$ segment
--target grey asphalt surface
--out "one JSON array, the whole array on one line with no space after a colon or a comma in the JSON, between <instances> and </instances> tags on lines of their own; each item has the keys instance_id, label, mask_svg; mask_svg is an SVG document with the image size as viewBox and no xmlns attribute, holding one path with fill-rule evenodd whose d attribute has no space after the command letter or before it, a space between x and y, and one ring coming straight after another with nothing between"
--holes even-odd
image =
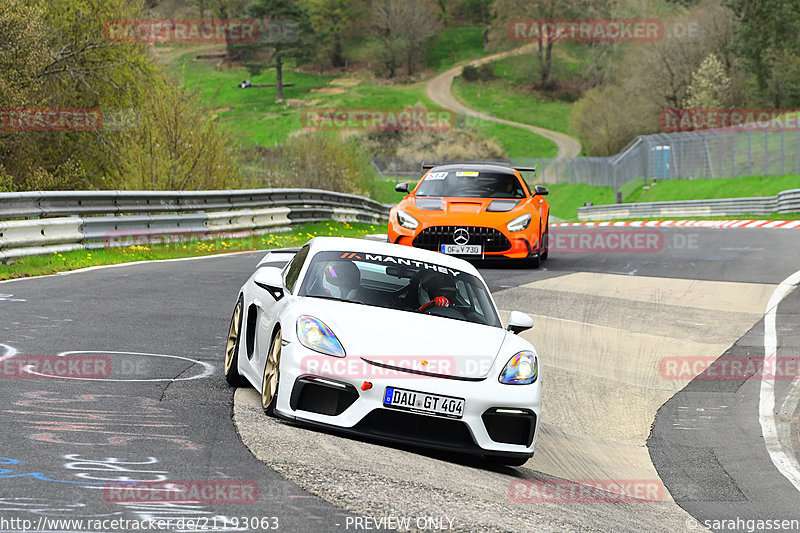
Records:
<instances>
[{"instance_id":1,"label":"grey asphalt surface","mask_svg":"<svg viewBox=\"0 0 800 533\"><path fill-rule=\"evenodd\" d=\"M281 531L342 531L350 514L304 491L254 458L240 441L231 419L232 392L222 378L222 354L231 311L239 288L263 254L255 253L186 261L133 265L0 284L0 355L5 373L0 380L0 517L15 518L101 518L193 517L231 527L233 518L278 517ZM698 519L743 516L743 503L751 516L800 518L797 493L769 463L760 435L757 401L747 382L733 391L731 383L717 383L721 390L707 390L708 383L693 382L659 411L649 444L655 467L678 503ZM493 292L549 277L584 271L686 279L778 283L800 267L795 230L724 230L663 228L663 249L641 253L553 253L538 271L505 264L480 264L481 270ZM115 503L101 487L125 477L129 480L223 480L258 484L257 504L203 503L155 505L143 500ZM80 349L110 362L112 380L200 377L207 368L177 356L214 365L211 376L183 381L81 381L57 379L16 379L4 365L30 355L53 355ZM680 406L718 400L721 394L733 399L704 431L676 431L674 424ZM782 355L797 345L797 292L782 304L778 318ZM759 356L758 325L731 350ZM781 383L777 405L781 404L789 384ZM797 435L797 411L793 427ZM758 498L754 494L779 495Z\"/></svg>"},{"instance_id":2,"label":"grey asphalt surface","mask_svg":"<svg viewBox=\"0 0 800 533\"><path fill-rule=\"evenodd\" d=\"M187 381L133 382L70 381L59 379L14 379L13 359L3 360L5 373L0 381L0 417L3 429L0 440L0 459L0 517L31 518L35 525L39 517L90 518L196 518L209 527L231 525L255 517L277 517L281 531L335 531L348 514L304 492L255 459L237 437L231 419L233 392L222 378L222 356L231 312L238 290L264 253L256 253L183 262L163 262L128 266L1 284L0 292L14 294L1 302L0 343L18 350L17 360L27 355L53 355L72 350L88 350L111 359L112 379L176 378L201 375L204 367L184 360L107 353L121 351L174 355L211 363L215 372L208 378ZM128 479L150 481L162 478L183 481L223 480L258 484L258 502L250 504L214 503L151 505L146 496L121 499L122 504L107 501L103 488L109 480ZM84 483L88 474L95 484Z\"/></svg>"},{"instance_id":3,"label":"grey asphalt surface","mask_svg":"<svg viewBox=\"0 0 800 533\"><path fill-rule=\"evenodd\" d=\"M735 521L718 531L752 531L756 521L795 520L786 526L768 528L800 531L800 492L775 468L766 450L758 417L760 384L759 376L744 379L733 373L721 373L719 366L713 376L707 371L663 405L657 417L648 444L651 456L660 476L677 502L702 524L710 524L713 530L715 521L731 520ZM788 393L793 389L800 352L800 291L794 290L778 307L776 328L779 336L778 365L790 372L777 373L775 381L776 413L780 410ZM760 368L764 359L764 321L761 320L722 356L731 362L751 362ZM798 424L800 408L795 402L789 409L787 446L797 458L800 447ZM765 526L755 530L767 530Z\"/></svg>"}]
</instances>

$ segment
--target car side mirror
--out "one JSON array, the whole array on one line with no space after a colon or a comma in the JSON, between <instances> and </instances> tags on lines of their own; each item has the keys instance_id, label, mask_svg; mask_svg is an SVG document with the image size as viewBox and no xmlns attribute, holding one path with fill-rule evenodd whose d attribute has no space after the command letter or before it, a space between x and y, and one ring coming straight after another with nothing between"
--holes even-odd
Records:
<instances>
[{"instance_id":1,"label":"car side mirror","mask_svg":"<svg viewBox=\"0 0 800 533\"><path fill-rule=\"evenodd\" d=\"M539 195L543 196L549 194L549 189L543 186L539 185L538 185L534 187L534 195Z\"/></svg>"},{"instance_id":2,"label":"car side mirror","mask_svg":"<svg viewBox=\"0 0 800 533\"><path fill-rule=\"evenodd\" d=\"M522 333L521 332L532 328L534 324L532 318L527 314L517 311L512 311L509 316L507 330L508 330L516 334Z\"/></svg>"},{"instance_id":3,"label":"car side mirror","mask_svg":"<svg viewBox=\"0 0 800 533\"><path fill-rule=\"evenodd\" d=\"M276 301L281 299L284 295L284 289L281 269L274 267L261 267L255 274L253 280L256 285L268 291L270 294Z\"/></svg>"},{"instance_id":4,"label":"car side mirror","mask_svg":"<svg viewBox=\"0 0 800 533\"><path fill-rule=\"evenodd\" d=\"M395 192L400 192L408 194L409 192L409 184L405 182L401 182L403 183L398 183L395 188Z\"/></svg>"}]
</instances>

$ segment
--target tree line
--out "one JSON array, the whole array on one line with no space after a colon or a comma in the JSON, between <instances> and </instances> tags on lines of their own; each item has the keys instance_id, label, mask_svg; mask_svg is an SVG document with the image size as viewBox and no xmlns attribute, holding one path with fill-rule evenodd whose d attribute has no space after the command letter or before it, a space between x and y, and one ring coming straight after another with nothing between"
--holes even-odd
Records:
<instances>
[{"instance_id":1,"label":"tree line","mask_svg":"<svg viewBox=\"0 0 800 533\"><path fill-rule=\"evenodd\" d=\"M509 23L515 19L658 18L669 32L679 27L697 30L648 42L585 42L568 47L560 39L534 38L525 60L530 64L528 86L546 97L556 95L564 73L555 67L564 54L578 53L582 58L571 122L589 156L614 154L636 135L658 131L660 111L670 108L753 107L793 108L800 105L800 5L794 0L502 0L143 0L3 0L0 4L0 190L69 189L94 188L192 189L246 186L239 161L241 156L195 95L188 92L154 63L147 44L109 41L103 33L108 20L140 19L171 10L187 17L223 19L252 18L264 23L291 23L293 38L228 44L228 60L243 65L254 75L268 68L282 69L306 65L345 70L360 59L377 75L392 80L414 78L427 67L428 53L442 29L465 24L482 28L485 51L521 46L509 36ZM102 125L86 131L14 128L12 114L39 109L83 109L103 111ZM279 82L275 96L282 99Z\"/></svg>"}]
</instances>

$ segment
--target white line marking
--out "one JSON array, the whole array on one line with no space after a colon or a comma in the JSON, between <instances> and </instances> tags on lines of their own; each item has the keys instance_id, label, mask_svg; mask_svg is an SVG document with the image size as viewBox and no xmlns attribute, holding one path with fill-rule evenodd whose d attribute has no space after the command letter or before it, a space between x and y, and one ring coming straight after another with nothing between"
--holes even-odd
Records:
<instances>
[{"instance_id":1,"label":"white line marking","mask_svg":"<svg viewBox=\"0 0 800 533\"><path fill-rule=\"evenodd\" d=\"M775 379L774 372L763 375L761 382L759 408L759 419L766 448L774 465L784 477L788 479L800 492L800 465L795 457L784 449L779 440L774 410L775 406ZM773 293L767 305L764 321L764 345L765 351L764 368L776 368L777 350L776 312L780 302L796 285L800 284L800 271L797 271L780 283Z\"/></svg>"},{"instance_id":2,"label":"white line marking","mask_svg":"<svg viewBox=\"0 0 800 533\"><path fill-rule=\"evenodd\" d=\"M15 355L19 353L18 350L11 346L4 344L0 343L0 347L4 348L5 352L0 356L0 361L10 358L14 357Z\"/></svg>"},{"instance_id":3,"label":"white line marking","mask_svg":"<svg viewBox=\"0 0 800 533\"><path fill-rule=\"evenodd\" d=\"M781 423L778 429L780 442L789 442L792 438L791 429L791 419L794 411L800 401L800 377L796 377L790 385L791 389L787 395L781 408L777 415L778 419Z\"/></svg>"},{"instance_id":4,"label":"white line marking","mask_svg":"<svg viewBox=\"0 0 800 533\"><path fill-rule=\"evenodd\" d=\"M136 261L105 265L98 265L74 270L58 272L53 274L15 278L4 280L0 280L0 284L30 280L69 275L97 270L113 268L122 268L137 265L156 263L162 263L177 262L201 260L257 253L267 253L276 249L265 249L263 250L239 251L202 256L165 259Z\"/></svg>"},{"instance_id":5,"label":"white line marking","mask_svg":"<svg viewBox=\"0 0 800 533\"><path fill-rule=\"evenodd\" d=\"M48 378L103 382L163 382L186 381L206 378L214 374L214 366L206 362L176 355L120 351L116 351L94 350L96 351L70 351L59 353L58 356L66 356L76 354L103 354L130 355L169 358L182 360L203 366L204 370L201 374L182 378L154 378L132 379L102 378L92 378L72 377L42 374L31 369L31 365L26 365L25 370L30 374Z\"/></svg>"}]
</instances>

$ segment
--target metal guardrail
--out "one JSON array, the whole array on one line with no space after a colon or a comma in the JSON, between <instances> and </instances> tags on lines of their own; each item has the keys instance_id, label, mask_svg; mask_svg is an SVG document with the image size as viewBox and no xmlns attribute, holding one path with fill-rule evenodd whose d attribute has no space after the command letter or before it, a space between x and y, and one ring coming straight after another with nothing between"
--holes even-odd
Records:
<instances>
[{"instance_id":1,"label":"metal guardrail","mask_svg":"<svg viewBox=\"0 0 800 533\"><path fill-rule=\"evenodd\" d=\"M300 223L330 220L353 222L382 223L388 219L389 206L360 196L312 189L257 189L251 190L195 191L64 191L0 193L0 260L80 249L90 249L146 242L160 242L231 234L237 236L283 230Z\"/></svg>"},{"instance_id":2,"label":"metal guardrail","mask_svg":"<svg viewBox=\"0 0 800 533\"><path fill-rule=\"evenodd\" d=\"M773 213L800 213L800 189L784 191L773 197L738 198L640 203L616 204L599 206L579 207L578 212L578 221L592 221L636 218L719 217L750 215L757 215L761 216Z\"/></svg>"}]
</instances>

